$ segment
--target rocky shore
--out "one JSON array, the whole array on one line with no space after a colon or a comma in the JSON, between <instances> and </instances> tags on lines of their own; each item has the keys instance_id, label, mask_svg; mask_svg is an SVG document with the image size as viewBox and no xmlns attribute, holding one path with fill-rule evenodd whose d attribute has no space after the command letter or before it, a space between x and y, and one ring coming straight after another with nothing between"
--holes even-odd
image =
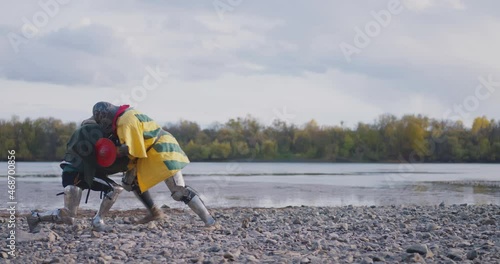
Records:
<instances>
[{"instance_id":1,"label":"rocky shore","mask_svg":"<svg viewBox=\"0 0 500 264\"><path fill-rule=\"evenodd\" d=\"M17 216L15 259L9 256L4 245L0 257L0 262L7 263L223 263L227 262L240 263L441 263L500 263L500 205L440 205L436 206L332 207L291 207L276 209L246 208L211 209L221 226L215 229L206 229L190 210L162 208L167 215L166 219L142 225L131 224L145 214L145 210L113 211L107 220L113 231L99 233L91 231L90 224L91 211L81 211L74 226L49 224L43 223L39 233L29 234L25 217ZM9 214L4 211L0 215L2 241L6 241L10 230L7 224Z\"/></svg>"}]
</instances>

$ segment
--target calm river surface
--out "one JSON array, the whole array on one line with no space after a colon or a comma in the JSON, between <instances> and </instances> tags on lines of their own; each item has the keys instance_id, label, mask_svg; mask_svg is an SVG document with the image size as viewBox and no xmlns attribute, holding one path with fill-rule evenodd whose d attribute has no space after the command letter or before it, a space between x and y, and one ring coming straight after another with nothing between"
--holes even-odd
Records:
<instances>
[{"instance_id":1,"label":"calm river surface","mask_svg":"<svg viewBox=\"0 0 500 264\"><path fill-rule=\"evenodd\" d=\"M298 206L391 205L430 205L442 203L455 204L465 203L474 204L500 204L500 164L350 164L328 163L199 163L195 162L187 166L183 171L187 184L195 188L202 196L208 207L275 207ZM16 192L19 211L28 211L32 209L47 209L63 206L63 196L56 196L62 189L60 174L61 170L56 162L17 162L16 167ZM161 183L151 189L151 193L157 204L178 208L185 208L184 203L173 201L165 184ZM114 209L142 208L142 204L131 193L123 192ZM8 201L7 176L7 163L0 162L0 181L4 181L0 190L0 200ZM97 209L99 204L99 193L91 192L87 205L82 198L81 208ZM113 180L120 182L120 175L114 175ZM6 209L6 201L0 205L0 209Z\"/></svg>"}]
</instances>

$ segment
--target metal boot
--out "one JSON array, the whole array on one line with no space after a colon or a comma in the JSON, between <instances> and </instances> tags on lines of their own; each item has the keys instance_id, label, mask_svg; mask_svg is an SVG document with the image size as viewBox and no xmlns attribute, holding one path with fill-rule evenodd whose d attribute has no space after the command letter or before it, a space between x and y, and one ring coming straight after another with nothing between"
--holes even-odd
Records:
<instances>
[{"instance_id":1,"label":"metal boot","mask_svg":"<svg viewBox=\"0 0 500 264\"><path fill-rule=\"evenodd\" d=\"M164 218L165 216L162 210L155 205L148 191L142 192L141 194L139 190L135 189L134 192L136 196L143 204L148 210L148 215L141 219L136 222L136 224L144 224L154 220L156 220Z\"/></svg>"},{"instance_id":2,"label":"metal boot","mask_svg":"<svg viewBox=\"0 0 500 264\"><path fill-rule=\"evenodd\" d=\"M100 207L98 211L92 220L92 226L94 230L101 232L106 230L106 226L104 222L103 218L109 211L113 205L116 201L119 195L123 190L124 189L120 186L113 186L113 191L111 191L104 195L103 199L102 199Z\"/></svg>"},{"instance_id":3,"label":"metal boot","mask_svg":"<svg viewBox=\"0 0 500 264\"><path fill-rule=\"evenodd\" d=\"M40 222L62 223L67 224L73 224L74 220L76 216L80 201L82 193L82 189L73 185L69 185L64 188L64 208L45 212L41 212L33 211L31 215L27 217L28 227L29 225L30 232L38 231L37 227Z\"/></svg>"},{"instance_id":4,"label":"metal boot","mask_svg":"<svg viewBox=\"0 0 500 264\"><path fill-rule=\"evenodd\" d=\"M63 208L62 209L58 209L41 213L36 211L32 211L32 214L27 217L27 222L31 233L39 232L38 225L41 222L47 222L61 224L73 224L73 219L70 215L69 209Z\"/></svg>"},{"instance_id":5,"label":"metal boot","mask_svg":"<svg viewBox=\"0 0 500 264\"><path fill-rule=\"evenodd\" d=\"M205 205L199 196L200 195L195 195L187 204L201 219L205 224L205 226L209 227L210 226L214 226L216 222L215 220L210 214L207 209Z\"/></svg>"}]
</instances>

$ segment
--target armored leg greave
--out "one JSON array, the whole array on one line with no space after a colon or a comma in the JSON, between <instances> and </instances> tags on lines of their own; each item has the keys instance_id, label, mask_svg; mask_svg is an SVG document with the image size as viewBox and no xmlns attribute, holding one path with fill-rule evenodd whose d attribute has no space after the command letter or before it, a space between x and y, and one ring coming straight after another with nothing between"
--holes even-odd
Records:
<instances>
[{"instance_id":1,"label":"armored leg greave","mask_svg":"<svg viewBox=\"0 0 500 264\"><path fill-rule=\"evenodd\" d=\"M205 205L196 191L192 188L188 186L185 186L184 180L181 171L179 171L173 176L166 180L165 182L172 194L173 199L177 201L182 201L186 204L199 216L206 226L212 226L215 224L215 220L210 214L207 209Z\"/></svg>"},{"instance_id":2,"label":"armored leg greave","mask_svg":"<svg viewBox=\"0 0 500 264\"><path fill-rule=\"evenodd\" d=\"M205 224L207 226L211 226L215 224L215 220L210 214L206 208L205 204L203 202L199 196L200 195L195 195L187 204L202 220Z\"/></svg>"},{"instance_id":3,"label":"armored leg greave","mask_svg":"<svg viewBox=\"0 0 500 264\"><path fill-rule=\"evenodd\" d=\"M92 220L92 225L95 230L100 231L104 231L106 230L106 226L104 222L103 218L109 211L113 205L116 201L118 196L123 190L124 189L120 186L117 185L113 186L113 190L104 195L104 196L101 202L100 207L98 211Z\"/></svg>"},{"instance_id":4,"label":"armored leg greave","mask_svg":"<svg viewBox=\"0 0 500 264\"><path fill-rule=\"evenodd\" d=\"M76 217L80 202L82 194L82 189L76 186L72 185L69 185L65 187L64 192L64 205L67 210L68 208L71 217Z\"/></svg>"}]
</instances>

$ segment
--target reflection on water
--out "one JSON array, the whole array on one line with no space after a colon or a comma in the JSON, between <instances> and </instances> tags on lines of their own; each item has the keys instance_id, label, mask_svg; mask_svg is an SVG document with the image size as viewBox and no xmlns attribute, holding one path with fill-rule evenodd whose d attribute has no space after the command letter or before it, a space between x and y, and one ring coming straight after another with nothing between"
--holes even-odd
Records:
<instances>
[{"instance_id":1,"label":"reflection on water","mask_svg":"<svg viewBox=\"0 0 500 264\"><path fill-rule=\"evenodd\" d=\"M427 187L429 186L421 185L417 185L413 187L413 190L416 192L427 192L429 188Z\"/></svg>"},{"instance_id":2,"label":"reflection on water","mask_svg":"<svg viewBox=\"0 0 500 264\"><path fill-rule=\"evenodd\" d=\"M498 191L498 188L491 187L487 186L473 186L473 193L476 194L486 194L495 193L493 192Z\"/></svg>"}]
</instances>

